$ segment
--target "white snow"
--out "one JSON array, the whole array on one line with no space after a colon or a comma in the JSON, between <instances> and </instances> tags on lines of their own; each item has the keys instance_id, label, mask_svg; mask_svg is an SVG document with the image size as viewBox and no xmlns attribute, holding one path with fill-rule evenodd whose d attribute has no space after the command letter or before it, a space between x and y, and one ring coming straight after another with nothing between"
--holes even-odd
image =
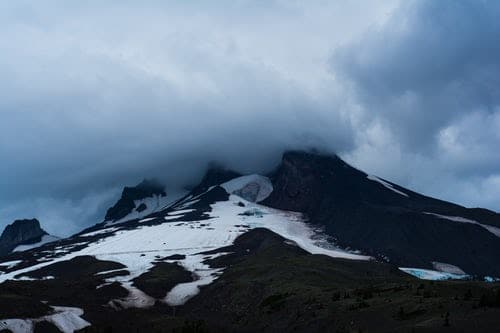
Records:
<instances>
[{"instance_id":1,"label":"white snow","mask_svg":"<svg viewBox=\"0 0 500 333\"><path fill-rule=\"evenodd\" d=\"M116 221L107 221L105 225L113 225L123 223L132 220L137 219L141 219L153 213L163 210L171 204L185 195L185 191L178 191L171 194L164 196L156 195L139 200L135 200L134 203L136 208L140 206L141 204L145 204L147 208L143 211L139 212L135 209L126 216Z\"/></svg>"},{"instance_id":2,"label":"white snow","mask_svg":"<svg viewBox=\"0 0 500 333\"><path fill-rule=\"evenodd\" d=\"M432 264L435 270L446 273L449 273L461 275L466 275L466 274L462 269L457 266L450 264L433 261Z\"/></svg>"},{"instance_id":3,"label":"white snow","mask_svg":"<svg viewBox=\"0 0 500 333\"><path fill-rule=\"evenodd\" d=\"M235 194L244 198L249 201L260 202L266 199L270 195L273 190L273 186L269 178L259 175L255 174L251 174L233 179L220 185L230 194ZM255 198L255 200L251 199Z\"/></svg>"},{"instance_id":4,"label":"white snow","mask_svg":"<svg viewBox=\"0 0 500 333\"><path fill-rule=\"evenodd\" d=\"M139 223L142 223L151 221L157 219L153 217L154 218L148 218L140 220Z\"/></svg>"},{"instance_id":5,"label":"white snow","mask_svg":"<svg viewBox=\"0 0 500 333\"><path fill-rule=\"evenodd\" d=\"M60 238L55 236L49 235L46 235L42 236L41 241L33 244L20 245L15 248L12 252L20 252L39 247L45 244L59 240Z\"/></svg>"},{"instance_id":6,"label":"white snow","mask_svg":"<svg viewBox=\"0 0 500 333\"><path fill-rule=\"evenodd\" d=\"M176 209L184 209L200 201L200 199L195 199L197 200L192 200L185 202L184 202L181 204L177 206L176 205Z\"/></svg>"},{"instance_id":7,"label":"white snow","mask_svg":"<svg viewBox=\"0 0 500 333\"><path fill-rule=\"evenodd\" d=\"M168 196L164 196L154 195L153 197L149 197L139 200L134 200L135 208L129 214L122 218L116 221L107 221L106 225L113 225L118 224L135 219L140 219L158 210L166 205L171 198ZM139 212L135 209L141 205L141 204L145 204L147 208L143 211Z\"/></svg>"},{"instance_id":8,"label":"white snow","mask_svg":"<svg viewBox=\"0 0 500 333\"><path fill-rule=\"evenodd\" d=\"M170 211L167 215L171 216L178 215L182 214L183 215L187 213L195 211L195 209L184 209L180 210L175 210L171 212Z\"/></svg>"},{"instance_id":9,"label":"white snow","mask_svg":"<svg viewBox=\"0 0 500 333\"><path fill-rule=\"evenodd\" d=\"M13 332L14 333L32 333L34 330L34 326L33 321L29 319L25 320L21 319L7 319L3 320L0 320L0 329L3 330L9 330Z\"/></svg>"},{"instance_id":10,"label":"white snow","mask_svg":"<svg viewBox=\"0 0 500 333\"><path fill-rule=\"evenodd\" d=\"M33 278L26 276L21 276L23 277L19 277L17 280L23 281L27 281L44 280L51 280L56 278L53 276L46 276L39 278Z\"/></svg>"},{"instance_id":11,"label":"white snow","mask_svg":"<svg viewBox=\"0 0 500 333\"><path fill-rule=\"evenodd\" d=\"M127 308L149 308L155 304L155 299L140 290L132 285L132 282L124 282L121 286L128 290L129 294L126 298L122 299L117 299L110 301L110 305L116 309L122 308L126 309Z\"/></svg>"},{"instance_id":12,"label":"white snow","mask_svg":"<svg viewBox=\"0 0 500 333\"><path fill-rule=\"evenodd\" d=\"M273 209L247 201L235 195L230 195L229 200L213 203L209 219L197 221L183 221L183 223L165 223L151 226L143 225L131 230L120 230L111 235L90 243L83 249L28 267L13 272L0 274L0 283L19 274L35 270L54 263L85 255L95 256L98 260L108 260L122 263L131 274L109 278L106 282L119 281L130 293L129 297L121 302L121 306L147 306L151 301L148 295L138 293L131 286L132 280L152 268L158 257L176 254L186 255L186 259L180 263L199 277L197 281L177 286L167 297L166 301L172 304L180 304L196 293L200 285L208 284L217 277L217 271L204 266L198 253L231 245L238 236L253 228L267 228L294 242L303 249L311 253L351 259L367 260L371 257L346 252L339 249L322 247L318 239L319 234L304 221L301 214ZM249 216L238 215L248 210L256 210L263 213ZM239 207L238 202L244 202L246 207Z\"/></svg>"},{"instance_id":13,"label":"white snow","mask_svg":"<svg viewBox=\"0 0 500 333\"><path fill-rule=\"evenodd\" d=\"M490 283L495 282L499 282L500 280L500 278L488 276L485 276L484 279L485 282L489 282Z\"/></svg>"},{"instance_id":14,"label":"white snow","mask_svg":"<svg viewBox=\"0 0 500 333\"><path fill-rule=\"evenodd\" d=\"M368 179L379 183L388 189L403 196L408 197L409 197L409 195L401 191L396 189L393 185L383 180L376 176L372 175L367 175L367 177Z\"/></svg>"},{"instance_id":15,"label":"white snow","mask_svg":"<svg viewBox=\"0 0 500 333\"><path fill-rule=\"evenodd\" d=\"M174 215L172 216L166 216L165 215L164 220L173 220L182 218L185 215Z\"/></svg>"},{"instance_id":16,"label":"white snow","mask_svg":"<svg viewBox=\"0 0 500 333\"><path fill-rule=\"evenodd\" d=\"M117 269L116 269L104 271L99 272L94 274L95 275L103 275L107 274L121 271L126 270L125 268L119 268Z\"/></svg>"},{"instance_id":17,"label":"white snow","mask_svg":"<svg viewBox=\"0 0 500 333\"><path fill-rule=\"evenodd\" d=\"M219 256L217 255L208 256L198 255L191 255L182 260L176 261L187 270L193 272L196 276L196 280L191 282L181 283L175 286L167 295L164 300L168 305L175 306L181 305L194 296L198 294L200 290L199 287L210 284L217 278L217 274L223 270L221 269L212 269L202 261Z\"/></svg>"},{"instance_id":18,"label":"white snow","mask_svg":"<svg viewBox=\"0 0 500 333\"><path fill-rule=\"evenodd\" d=\"M120 228L114 227L110 228L108 228L99 230L92 232L86 233L79 236L81 237L89 237L101 234L115 231L119 229Z\"/></svg>"},{"instance_id":19,"label":"white snow","mask_svg":"<svg viewBox=\"0 0 500 333\"><path fill-rule=\"evenodd\" d=\"M498 237L500 237L500 228L484 224L481 224L480 222L473 220L457 216L451 216L443 215L435 213L427 212L422 212L425 214L432 215L442 219L446 219L452 221L462 223L466 223L475 224L480 226L488 231Z\"/></svg>"},{"instance_id":20,"label":"white snow","mask_svg":"<svg viewBox=\"0 0 500 333\"><path fill-rule=\"evenodd\" d=\"M412 275L420 279L427 280L433 280L437 281L438 280L461 279L467 279L471 277L466 274L458 274L443 272L432 270L416 268L406 268L400 267L399 269L404 272L408 274Z\"/></svg>"},{"instance_id":21,"label":"white snow","mask_svg":"<svg viewBox=\"0 0 500 333\"><path fill-rule=\"evenodd\" d=\"M6 269L9 269L13 267L22 262L22 260L14 260L12 261L2 262L1 261L0 266L6 266Z\"/></svg>"},{"instance_id":22,"label":"white snow","mask_svg":"<svg viewBox=\"0 0 500 333\"><path fill-rule=\"evenodd\" d=\"M82 309L78 308L69 307L53 306L53 308L56 312L54 315L46 316L46 320L54 324L62 332L67 333L82 329L91 325L91 324L80 317L85 313Z\"/></svg>"},{"instance_id":23,"label":"white snow","mask_svg":"<svg viewBox=\"0 0 500 333\"><path fill-rule=\"evenodd\" d=\"M10 319L0 320L0 329L8 329L15 333L32 333L36 323L46 321L55 325L62 333L72 333L76 331L92 325L80 317L85 313L82 309L78 308L70 307L52 306L55 313L37 318L21 319Z\"/></svg>"}]
</instances>

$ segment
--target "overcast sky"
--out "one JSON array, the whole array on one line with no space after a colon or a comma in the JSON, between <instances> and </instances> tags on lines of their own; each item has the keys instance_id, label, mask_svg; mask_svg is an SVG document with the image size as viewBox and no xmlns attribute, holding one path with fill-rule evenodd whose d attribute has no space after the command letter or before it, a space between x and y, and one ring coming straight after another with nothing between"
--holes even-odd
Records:
<instances>
[{"instance_id":1,"label":"overcast sky","mask_svg":"<svg viewBox=\"0 0 500 333\"><path fill-rule=\"evenodd\" d=\"M480 206L500 211L500 2L495 0L446 1L234 1L14 1L0 0L0 229L17 218L38 217L49 232L64 236L101 221L106 208L117 199L123 186L136 184L144 177L158 176L170 185L167 190L197 181L209 160L217 160L243 172L271 170L285 149L315 147L337 153L355 166L425 194L470 206Z\"/></svg>"}]
</instances>

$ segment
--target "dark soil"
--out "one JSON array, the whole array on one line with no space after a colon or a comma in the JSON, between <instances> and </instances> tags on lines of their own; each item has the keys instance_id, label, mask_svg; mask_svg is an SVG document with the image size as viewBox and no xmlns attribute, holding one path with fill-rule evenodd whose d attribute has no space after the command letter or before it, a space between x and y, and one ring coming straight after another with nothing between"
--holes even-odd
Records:
<instances>
[{"instance_id":1,"label":"dark soil","mask_svg":"<svg viewBox=\"0 0 500 333\"><path fill-rule=\"evenodd\" d=\"M189 282L193 280L192 274L177 264L161 262L156 264L152 269L133 280L133 285L153 297L158 298L162 298L175 286L180 283Z\"/></svg>"}]
</instances>

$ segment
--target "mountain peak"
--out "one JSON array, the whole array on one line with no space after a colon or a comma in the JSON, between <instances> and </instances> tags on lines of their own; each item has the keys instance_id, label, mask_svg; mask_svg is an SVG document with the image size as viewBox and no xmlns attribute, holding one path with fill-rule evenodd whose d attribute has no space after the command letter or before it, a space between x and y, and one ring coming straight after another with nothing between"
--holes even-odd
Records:
<instances>
[{"instance_id":1,"label":"mountain peak","mask_svg":"<svg viewBox=\"0 0 500 333\"><path fill-rule=\"evenodd\" d=\"M31 219L22 219L14 221L13 223L6 226L0 237L0 255L6 254L13 250L17 246L23 244L27 244L39 242L44 235L49 235L46 231L41 228L40 223L36 218Z\"/></svg>"},{"instance_id":2,"label":"mountain peak","mask_svg":"<svg viewBox=\"0 0 500 333\"><path fill-rule=\"evenodd\" d=\"M282 163L290 163L295 165L299 165L303 167L310 166L316 166L323 165L328 168L337 167L343 167L345 166L350 167L347 163L342 160L339 156L334 153L325 152L317 150L291 150L285 152L282 157Z\"/></svg>"},{"instance_id":3,"label":"mountain peak","mask_svg":"<svg viewBox=\"0 0 500 333\"><path fill-rule=\"evenodd\" d=\"M16 220L11 224L7 225L0 237L0 242L13 242L21 243L21 242L47 234L40 226L40 222L35 218L31 219L24 219Z\"/></svg>"}]
</instances>

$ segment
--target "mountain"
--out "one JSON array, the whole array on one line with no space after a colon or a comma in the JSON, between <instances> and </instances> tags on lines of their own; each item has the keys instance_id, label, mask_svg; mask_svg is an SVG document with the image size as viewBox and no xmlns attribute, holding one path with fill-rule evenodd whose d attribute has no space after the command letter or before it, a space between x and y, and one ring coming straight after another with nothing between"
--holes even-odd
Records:
<instances>
[{"instance_id":1,"label":"mountain","mask_svg":"<svg viewBox=\"0 0 500 333\"><path fill-rule=\"evenodd\" d=\"M382 260L386 260L400 266L428 268L433 269L437 263L446 263L459 267L468 274L500 276L500 214L482 209L469 209L458 205L427 197L352 167L336 156L332 156L300 152L289 152L284 155L281 163L271 177L274 190L263 204L275 208L300 212L306 214L310 223L324 229L327 234L333 236L338 245L355 249Z\"/></svg>"},{"instance_id":2,"label":"mountain","mask_svg":"<svg viewBox=\"0 0 500 333\"><path fill-rule=\"evenodd\" d=\"M500 242L497 234L498 214L486 210L470 209L424 196L351 167L337 156L305 152L288 152L271 175L242 175L219 166L211 167L198 185L181 198L137 212L139 206L152 198L166 200L161 189L142 185L126 190L106 220L65 239L21 252L12 253L0 259L0 327L14 331L71 331L212 332L228 331L243 332L265 331L334 332L437 332L445 328L452 332L495 332L500 324L500 283L496 281L499 265L492 254Z\"/></svg>"},{"instance_id":3,"label":"mountain","mask_svg":"<svg viewBox=\"0 0 500 333\"><path fill-rule=\"evenodd\" d=\"M50 242L57 240L58 238L50 235L40 227L40 222L36 219L25 219L23 220L17 220L6 226L0 237L0 256L7 254L13 251L23 251Z\"/></svg>"}]
</instances>

